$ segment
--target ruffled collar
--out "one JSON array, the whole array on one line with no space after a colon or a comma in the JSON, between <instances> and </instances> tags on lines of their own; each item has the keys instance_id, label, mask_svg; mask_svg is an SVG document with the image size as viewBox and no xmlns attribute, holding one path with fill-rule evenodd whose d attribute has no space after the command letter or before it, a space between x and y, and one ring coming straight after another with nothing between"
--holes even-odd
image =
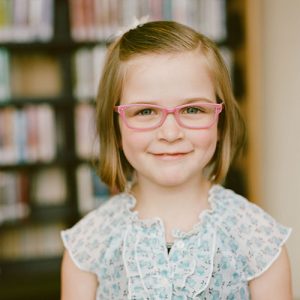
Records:
<instances>
[{"instance_id":1,"label":"ruffled collar","mask_svg":"<svg viewBox=\"0 0 300 300\"><path fill-rule=\"evenodd\" d=\"M139 218L138 212L133 211L137 200L130 194L125 195L126 203L126 213L131 221L128 224L123 241L123 260L128 279L128 284L129 298L142 299L172 299L172 294L181 299L194 298L205 290L209 283L212 275L213 267L213 260L216 249L216 231L207 221L216 211L216 207L215 192L222 187L214 184L209 191L209 195L208 200L211 208L202 211L199 215L199 222L188 232L184 232L180 230L174 230L173 234L175 238L174 244L169 254L168 253L165 244L165 240L162 219L156 218L143 220Z\"/></svg>"},{"instance_id":2,"label":"ruffled collar","mask_svg":"<svg viewBox=\"0 0 300 300\"><path fill-rule=\"evenodd\" d=\"M217 208L216 198L217 192L224 188L217 184L213 184L209 190L208 195L208 203L210 207L200 212L198 219L199 220L193 227L190 231L186 232L179 229L173 229L172 234L175 239L182 238L186 238L193 235L197 234L208 218L216 213L216 206ZM136 205L137 200L130 192L128 189L124 194L125 198L127 201L125 207L125 211L126 215L128 215L130 220L131 220L143 228L148 228L152 227L156 224L162 227L164 226L161 218L157 217L149 219L141 219L139 216L139 212L133 210Z\"/></svg>"}]
</instances>

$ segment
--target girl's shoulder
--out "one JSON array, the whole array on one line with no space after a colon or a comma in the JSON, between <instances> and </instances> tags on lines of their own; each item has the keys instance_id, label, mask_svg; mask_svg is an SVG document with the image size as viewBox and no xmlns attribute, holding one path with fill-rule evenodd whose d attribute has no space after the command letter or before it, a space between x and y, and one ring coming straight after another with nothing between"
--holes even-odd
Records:
<instances>
[{"instance_id":1,"label":"girl's shoulder","mask_svg":"<svg viewBox=\"0 0 300 300\"><path fill-rule=\"evenodd\" d=\"M217 184L212 186L211 190L209 192L209 201L213 208L214 209L220 210L221 209L230 212L231 209L243 209L248 208L249 205L253 205L253 203L251 202L243 196L226 187Z\"/></svg>"},{"instance_id":2,"label":"girl's shoulder","mask_svg":"<svg viewBox=\"0 0 300 300\"><path fill-rule=\"evenodd\" d=\"M224 229L232 236L237 238L240 237L244 240L258 237L271 239L271 236L280 238L288 236L291 230L292 229L286 227L281 224L271 215L259 206L251 202L244 197L231 190L218 185L213 187L209 200L212 208L212 217L217 227Z\"/></svg>"},{"instance_id":3,"label":"girl's shoulder","mask_svg":"<svg viewBox=\"0 0 300 300\"><path fill-rule=\"evenodd\" d=\"M215 225L220 243L219 244L226 252L231 253L242 267L246 275L248 281L258 276L266 270L276 259L279 255L283 246L291 233L291 229L281 224L268 213L257 205L249 201L245 198L226 188L220 186L216 186L212 188L211 199L212 213L209 220Z\"/></svg>"},{"instance_id":4,"label":"girl's shoulder","mask_svg":"<svg viewBox=\"0 0 300 300\"><path fill-rule=\"evenodd\" d=\"M96 258L101 256L102 252L105 251L107 245L113 238L115 242L122 239L122 234L128 221L129 207L132 200L128 194L119 194L112 197L103 204L89 213L80 220L72 227L61 232L61 236L65 247L68 251L74 262L81 270L94 272L93 271L97 270Z\"/></svg>"},{"instance_id":5,"label":"girl's shoulder","mask_svg":"<svg viewBox=\"0 0 300 300\"><path fill-rule=\"evenodd\" d=\"M244 227L243 225L250 225L253 227L259 227L263 228L273 226L279 226L280 224L266 211L256 204L250 201L243 196L236 193L230 189L225 188L219 185L215 185L211 190L209 200L212 210L217 217L220 223L224 224L233 225L235 224ZM237 227L232 226L232 231Z\"/></svg>"},{"instance_id":6,"label":"girl's shoulder","mask_svg":"<svg viewBox=\"0 0 300 300\"><path fill-rule=\"evenodd\" d=\"M98 229L103 228L103 229L109 224L105 224L108 222L111 224L121 223L126 220L126 214L128 213L128 209L131 202L132 201L130 195L123 193L113 196L93 210L88 213L74 225L75 226L71 228L77 228L88 229L84 227L90 228L97 227Z\"/></svg>"}]
</instances>

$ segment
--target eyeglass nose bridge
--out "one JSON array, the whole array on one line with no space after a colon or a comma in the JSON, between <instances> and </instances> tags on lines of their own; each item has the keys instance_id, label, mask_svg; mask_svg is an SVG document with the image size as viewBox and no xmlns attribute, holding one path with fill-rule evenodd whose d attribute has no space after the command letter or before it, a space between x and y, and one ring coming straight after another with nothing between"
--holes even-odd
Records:
<instances>
[{"instance_id":1,"label":"eyeglass nose bridge","mask_svg":"<svg viewBox=\"0 0 300 300\"><path fill-rule=\"evenodd\" d=\"M176 114L176 112L177 112L179 108L175 107L173 108L166 108L162 109L164 110L166 115L171 114Z\"/></svg>"},{"instance_id":2,"label":"eyeglass nose bridge","mask_svg":"<svg viewBox=\"0 0 300 300\"><path fill-rule=\"evenodd\" d=\"M167 116L171 114L173 114L176 122L179 126L183 126L182 125L180 121L178 116L178 112L180 109L180 107L175 107L173 108L163 108L161 109L163 113L163 115L160 123L159 126L162 126L166 120Z\"/></svg>"}]
</instances>

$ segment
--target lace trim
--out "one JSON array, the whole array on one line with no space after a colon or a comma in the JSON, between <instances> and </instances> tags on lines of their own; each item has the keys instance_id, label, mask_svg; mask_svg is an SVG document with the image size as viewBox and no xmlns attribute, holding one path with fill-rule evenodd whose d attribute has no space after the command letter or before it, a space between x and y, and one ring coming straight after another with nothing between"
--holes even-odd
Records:
<instances>
[{"instance_id":1,"label":"lace trim","mask_svg":"<svg viewBox=\"0 0 300 300\"><path fill-rule=\"evenodd\" d=\"M186 245L182 247L183 240L175 241L169 256L167 253L162 232L157 226L143 228L132 225L127 228L123 243L123 259L128 279L129 298L138 299L172 299L172 292L183 299L188 297L192 298L204 291L209 284L213 269L213 260L216 249L216 232L204 227L199 234L192 237Z\"/></svg>"},{"instance_id":2,"label":"lace trim","mask_svg":"<svg viewBox=\"0 0 300 300\"><path fill-rule=\"evenodd\" d=\"M202 227L207 215L211 215L215 213L217 205L215 202L215 196L218 191L223 188L219 185L212 185L208 193L208 201L210 208L204 210L198 215L199 222L196 223L190 231L186 232L179 229L174 229L172 232L174 238L186 238L193 235L198 233L201 227ZM162 225L163 221L158 217L150 219L140 219L138 211L133 211L133 209L136 205L136 199L133 195L128 192L127 191L124 195L127 201L126 212L129 216L132 221L137 222L140 226L144 227L148 227L154 224L158 224Z\"/></svg>"}]
</instances>

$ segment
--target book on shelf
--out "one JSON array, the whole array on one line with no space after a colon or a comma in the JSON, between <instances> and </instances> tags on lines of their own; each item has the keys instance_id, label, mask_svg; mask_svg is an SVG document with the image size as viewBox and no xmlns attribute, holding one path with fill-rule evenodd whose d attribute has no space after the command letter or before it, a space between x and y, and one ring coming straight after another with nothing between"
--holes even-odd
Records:
<instances>
[{"instance_id":1,"label":"book on shelf","mask_svg":"<svg viewBox=\"0 0 300 300\"><path fill-rule=\"evenodd\" d=\"M112 35L118 27L119 20L118 15L120 12L120 5L122 1L110 0L102 0L98 1L94 0L69 0L70 14L71 18L71 32L72 38L76 41L91 41L103 39Z\"/></svg>"},{"instance_id":2,"label":"book on shelf","mask_svg":"<svg viewBox=\"0 0 300 300\"><path fill-rule=\"evenodd\" d=\"M4 222L11 221L24 218L28 216L30 212L29 201L29 182L27 174L20 172L0 172L0 224Z\"/></svg>"},{"instance_id":3,"label":"book on shelf","mask_svg":"<svg viewBox=\"0 0 300 300\"><path fill-rule=\"evenodd\" d=\"M106 47L102 46L96 46L92 48L82 48L76 51L74 55L73 63L74 85L74 90L73 92L75 96L79 101L83 101L87 100L94 99L97 94L97 91L101 73L103 68L106 50Z\"/></svg>"},{"instance_id":4,"label":"book on shelf","mask_svg":"<svg viewBox=\"0 0 300 300\"><path fill-rule=\"evenodd\" d=\"M24 171L0 171L0 224L3 222L12 221L29 217L31 205L47 206L64 204L67 198L67 188L66 175L62 169L57 167L51 167L35 170L37 171L31 173L30 175Z\"/></svg>"},{"instance_id":5,"label":"book on shelf","mask_svg":"<svg viewBox=\"0 0 300 300\"><path fill-rule=\"evenodd\" d=\"M11 93L12 97L21 98L33 98L39 99L43 97L56 97L60 95L62 90L62 78L61 71L58 59L53 55L38 53L23 54L17 53L12 55L11 56L11 67L10 71L11 77Z\"/></svg>"},{"instance_id":6,"label":"book on shelf","mask_svg":"<svg viewBox=\"0 0 300 300\"><path fill-rule=\"evenodd\" d=\"M33 105L24 106L23 108L17 108L9 106L0 110L0 165L4 165L21 163L42 162L47 162L53 160L56 155L56 136L55 115L52 107L47 104L33 106Z\"/></svg>"},{"instance_id":7,"label":"book on shelf","mask_svg":"<svg viewBox=\"0 0 300 300\"><path fill-rule=\"evenodd\" d=\"M94 66L93 62L92 53L90 49L86 48L82 48L75 52L74 59L74 73L75 77L74 88L74 94L77 99L89 99L95 96L93 82L94 84L93 75L93 66Z\"/></svg>"},{"instance_id":8,"label":"book on shelf","mask_svg":"<svg viewBox=\"0 0 300 300\"><path fill-rule=\"evenodd\" d=\"M67 188L66 175L62 169L57 167L53 167L51 168L44 168L36 171L33 175L31 182L31 198L33 204L44 205L59 205L65 203L67 196Z\"/></svg>"},{"instance_id":9,"label":"book on shelf","mask_svg":"<svg viewBox=\"0 0 300 300\"><path fill-rule=\"evenodd\" d=\"M208 36L216 41L223 41L227 37L226 24L226 0L131 0L69 0L71 20L71 34L73 39L77 41L83 41L109 39L132 26L136 19L140 19L145 16L149 16L149 20L174 20L190 26Z\"/></svg>"},{"instance_id":10,"label":"book on shelf","mask_svg":"<svg viewBox=\"0 0 300 300\"><path fill-rule=\"evenodd\" d=\"M228 72L230 76L233 83L233 72L234 60L232 51L227 47L224 46L219 48L220 49L220 53L223 59L228 70Z\"/></svg>"},{"instance_id":11,"label":"book on shelf","mask_svg":"<svg viewBox=\"0 0 300 300\"><path fill-rule=\"evenodd\" d=\"M62 77L59 63L57 59L52 55L33 53L28 54L12 53L12 54L6 49L2 47L0 50L0 103L9 101L11 98L26 99L39 99L43 97L51 98L52 97L56 97L60 95L62 90Z\"/></svg>"},{"instance_id":12,"label":"book on shelf","mask_svg":"<svg viewBox=\"0 0 300 300\"><path fill-rule=\"evenodd\" d=\"M83 164L78 167L77 172L78 199L78 208L81 215L83 215L107 201L110 195L110 192L108 188L101 180L98 176L95 171L89 164Z\"/></svg>"},{"instance_id":13,"label":"book on shelf","mask_svg":"<svg viewBox=\"0 0 300 300\"><path fill-rule=\"evenodd\" d=\"M188 8L186 16L187 20L186 24L194 28L207 36L216 42L220 42L225 40L227 36L226 17L226 0L192 0L191 4ZM193 16L190 19L189 16ZM187 2L191 1L186 0Z\"/></svg>"},{"instance_id":14,"label":"book on shelf","mask_svg":"<svg viewBox=\"0 0 300 300\"><path fill-rule=\"evenodd\" d=\"M18 159L18 152L16 140L18 135L23 137L21 133L18 132L17 128L21 130L24 129L18 126L19 120L15 117L17 113L16 109L12 107L8 107L0 111L0 164L8 164L16 162Z\"/></svg>"},{"instance_id":15,"label":"book on shelf","mask_svg":"<svg viewBox=\"0 0 300 300\"><path fill-rule=\"evenodd\" d=\"M70 6L72 11L71 18L72 30L72 34L75 40L93 40L95 36L95 32L96 28L94 24L95 24L96 15L94 12L97 6L97 1L91 0L84 0L86 1L78 0L69 0L69 8ZM101 13L107 11L103 5L101 8Z\"/></svg>"},{"instance_id":16,"label":"book on shelf","mask_svg":"<svg viewBox=\"0 0 300 300\"><path fill-rule=\"evenodd\" d=\"M50 105L45 104L37 107L37 121L38 127L37 125L38 147L38 156L39 160L44 161L50 161L54 159L56 154L56 136L55 119L55 115L53 110Z\"/></svg>"},{"instance_id":17,"label":"book on shelf","mask_svg":"<svg viewBox=\"0 0 300 300\"><path fill-rule=\"evenodd\" d=\"M64 249L60 237L60 233L66 226L62 223L57 223L43 224L22 226L21 228L11 227L0 233L0 260L17 260L34 259L50 257L58 257L62 255Z\"/></svg>"},{"instance_id":18,"label":"book on shelf","mask_svg":"<svg viewBox=\"0 0 300 300\"><path fill-rule=\"evenodd\" d=\"M10 55L8 50L4 48L0 48L0 71L1 69L0 76L0 103L5 101L10 98Z\"/></svg>"},{"instance_id":19,"label":"book on shelf","mask_svg":"<svg viewBox=\"0 0 300 300\"><path fill-rule=\"evenodd\" d=\"M53 23L54 15L54 4L53 0L0 0L0 42L22 42L39 41L44 42L48 41L53 37L54 27Z\"/></svg>"}]
</instances>

